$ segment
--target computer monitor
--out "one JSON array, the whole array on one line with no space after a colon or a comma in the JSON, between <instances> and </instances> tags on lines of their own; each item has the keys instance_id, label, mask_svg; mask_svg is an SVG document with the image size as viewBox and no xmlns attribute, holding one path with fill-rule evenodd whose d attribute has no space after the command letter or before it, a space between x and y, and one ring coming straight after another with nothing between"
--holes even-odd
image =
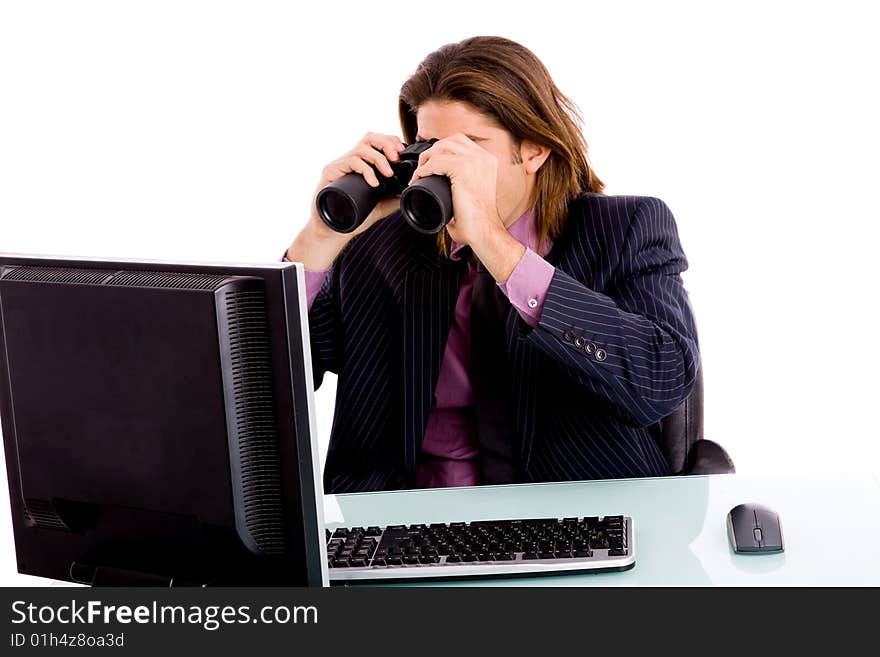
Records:
<instances>
[{"instance_id":1,"label":"computer monitor","mask_svg":"<svg viewBox=\"0 0 880 657\"><path fill-rule=\"evenodd\" d=\"M18 570L27 574L94 585L327 585L326 553L313 407L313 383L302 265L293 263L239 264L191 264L0 255L0 406Z\"/></svg>"}]
</instances>

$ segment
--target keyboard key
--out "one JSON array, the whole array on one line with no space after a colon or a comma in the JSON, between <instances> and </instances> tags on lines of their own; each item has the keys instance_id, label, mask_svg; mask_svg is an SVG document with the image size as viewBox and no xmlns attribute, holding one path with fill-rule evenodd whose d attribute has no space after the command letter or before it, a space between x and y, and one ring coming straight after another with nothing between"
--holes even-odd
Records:
<instances>
[{"instance_id":1,"label":"keyboard key","mask_svg":"<svg viewBox=\"0 0 880 657\"><path fill-rule=\"evenodd\" d=\"M380 536L382 532L379 526L371 526L366 528L365 533L366 536Z\"/></svg>"},{"instance_id":2,"label":"keyboard key","mask_svg":"<svg viewBox=\"0 0 880 657\"><path fill-rule=\"evenodd\" d=\"M451 555L446 557L446 563L460 563L462 560L461 556L455 555Z\"/></svg>"},{"instance_id":3,"label":"keyboard key","mask_svg":"<svg viewBox=\"0 0 880 657\"><path fill-rule=\"evenodd\" d=\"M349 567L362 567L366 566L366 560L362 558L353 558L349 560Z\"/></svg>"},{"instance_id":4,"label":"keyboard key","mask_svg":"<svg viewBox=\"0 0 880 657\"><path fill-rule=\"evenodd\" d=\"M371 565L375 566L379 566L383 567L387 565L385 559L378 558L372 560Z\"/></svg>"},{"instance_id":5,"label":"keyboard key","mask_svg":"<svg viewBox=\"0 0 880 657\"><path fill-rule=\"evenodd\" d=\"M462 555L462 561L467 562L473 562L477 560L477 556L475 554L471 553L467 553Z\"/></svg>"},{"instance_id":6,"label":"keyboard key","mask_svg":"<svg viewBox=\"0 0 880 657\"><path fill-rule=\"evenodd\" d=\"M577 550L574 552L574 556L580 558L587 558L592 557L592 553L590 550L580 549L582 550Z\"/></svg>"},{"instance_id":7,"label":"keyboard key","mask_svg":"<svg viewBox=\"0 0 880 657\"><path fill-rule=\"evenodd\" d=\"M333 565L335 568L348 567L349 565L349 560L345 558L338 558L334 560Z\"/></svg>"},{"instance_id":8,"label":"keyboard key","mask_svg":"<svg viewBox=\"0 0 880 657\"><path fill-rule=\"evenodd\" d=\"M439 556L421 556L418 561L423 564L430 564L439 563L440 559Z\"/></svg>"},{"instance_id":9,"label":"keyboard key","mask_svg":"<svg viewBox=\"0 0 880 657\"><path fill-rule=\"evenodd\" d=\"M339 528L334 531L332 536L335 538L345 538L349 536L349 530L345 528Z\"/></svg>"},{"instance_id":10,"label":"keyboard key","mask_svg":"<svg viewBox=\"0 0 880 657\"><path fill-rule=\"evenodd\" d=\"M625 549L610 549L608 552L608 556L624 556L628 554L628 551Z\"/></svg>"},{"instance_id":11,"label":"keyboard key","mask_svg":"<svg viewBox=\"0 0 880 657\"><path fill-rule=\"evenodd\" d=\"M397 566L402 565L402 558L399 556L391 556L386 559L388 566Z\"/></svg>"},{"instance_id":12,"label":"keyboard key","mask_svg":"<svg viewBox=\"0 0 880 657\"><path fill-rule=\"evenodd\" d=\"M409 565L414 565L419 563L419 557L417 556L408 556L403 559L403 563Z\"/></svg>"},{"instance_id":13,"label":"keyboard key","mask_svg":"<svg viewBox=\"0 0 880 657\"><path fill-rule=\"evenodd\" d=\"M535 552L526 552L523 556L523 560L537 559L539 558L538 554Z\"/></svg>"}]
</instances>

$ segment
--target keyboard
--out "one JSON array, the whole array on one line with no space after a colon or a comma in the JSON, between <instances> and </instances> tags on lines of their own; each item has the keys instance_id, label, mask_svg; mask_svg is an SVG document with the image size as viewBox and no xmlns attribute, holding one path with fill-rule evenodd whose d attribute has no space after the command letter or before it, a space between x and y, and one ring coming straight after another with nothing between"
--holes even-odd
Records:
<instances>
[{"instance_id":1,"label":"keyboard","mask_svg":"<svg viewBox=\"0 0 880 657\"><path fill-rule=\"evenodd\" d=\"M486 577L619 571L631 569L635 564L635 550L632 518L619 516L503 520L339 528L326 531L329 575L331 582Z\"/></svg>"}]
</instances>

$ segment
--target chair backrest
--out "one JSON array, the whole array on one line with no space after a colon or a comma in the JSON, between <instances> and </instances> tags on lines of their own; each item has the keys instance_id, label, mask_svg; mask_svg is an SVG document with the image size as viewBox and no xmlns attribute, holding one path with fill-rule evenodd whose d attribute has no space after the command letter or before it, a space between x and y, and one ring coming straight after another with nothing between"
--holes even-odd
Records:
<instances>
[{"instance_id":1,"label":"chair backrest","mask_svg":"<svg viewBox=\"0 0 880 657\"><path fill-rule=\"evenodd\" d=\"M702 366L697 371L693 388L690 394L683 404L671 414L660 420L655 437L670 466L673 475L686 474L690 466L689 459L693 445L703 439L703 387Z\"/></svg>"}]
</instances>

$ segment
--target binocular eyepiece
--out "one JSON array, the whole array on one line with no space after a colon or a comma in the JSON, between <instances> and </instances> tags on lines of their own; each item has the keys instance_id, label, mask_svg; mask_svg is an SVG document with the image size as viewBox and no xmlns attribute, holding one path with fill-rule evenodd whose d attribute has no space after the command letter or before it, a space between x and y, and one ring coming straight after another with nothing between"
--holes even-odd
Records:
<instances>
[{"instance_id":1,"label":"binocular eyepiece","mask_svg":"<svg viewBox=\"0 0 880 657\"><path fill-rule=\"evenodd\" d=\"M399 161L389 163L394 173L392 177L386 177L373 167L380 185L372 188L360 173L350 173L324 187L317 195L316 204L319 215L330 228L339 233L348 233L357 229L382 199L400 194L400 207L402 215L415 230L425 234L434 234L440 231L453 216L451 185L446 176L434 175L421 179L410 185L409 181L418 165L419 155L433 145L437 139L411 143L399 155Z\"/></svg>"}]
</instances>

